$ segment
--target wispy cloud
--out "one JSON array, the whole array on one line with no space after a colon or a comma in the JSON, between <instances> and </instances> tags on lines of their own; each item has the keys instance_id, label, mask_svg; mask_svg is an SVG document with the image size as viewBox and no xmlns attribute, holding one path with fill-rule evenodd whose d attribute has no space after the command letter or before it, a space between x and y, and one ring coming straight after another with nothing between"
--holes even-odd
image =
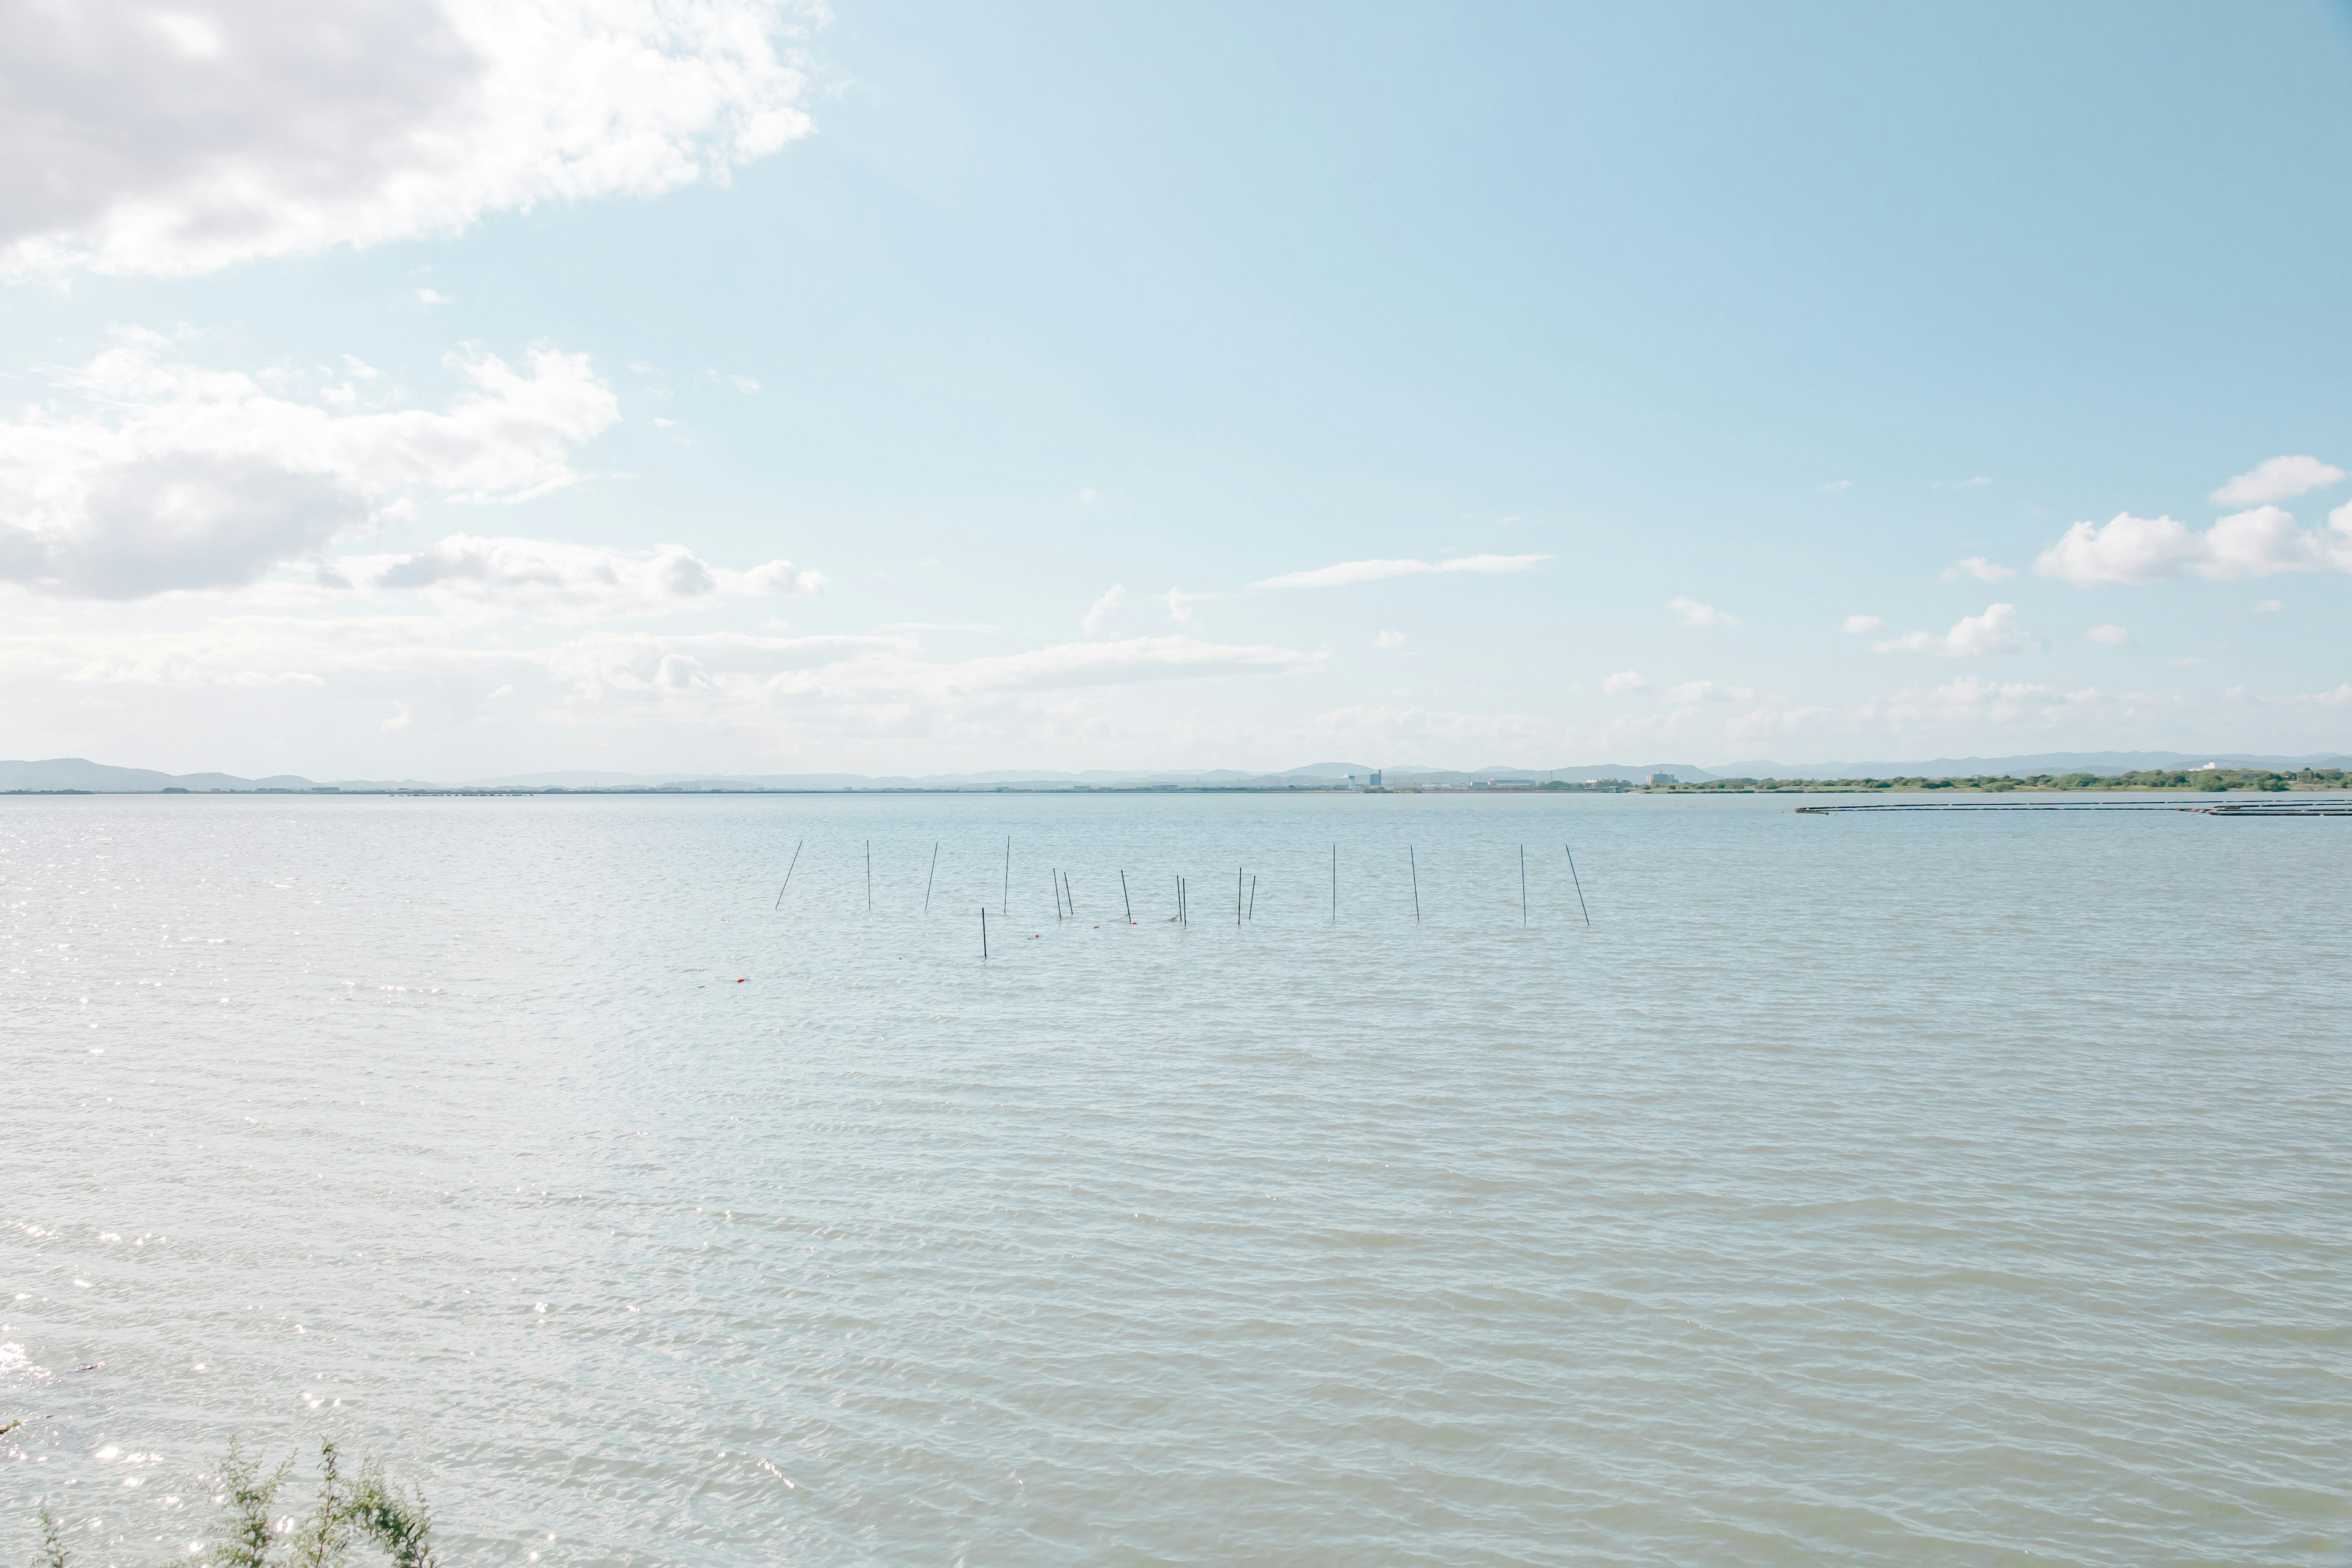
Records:
<instances>
[{"instance_id":1,"label":"wispy cloud","mask_svg":"<svg viewBox=\"0 0 2352 1568\"><path fill-rule=\"evenodd\" d=\"M1941 574L1944 581L1956 582L1965 576L1988 584L1999 582L2017 575L2015 570L1980 556L1963 559L1943 571Z\"/></svg>"},{"instance_id":2,"label":"wispy cloud","mask_svg":"<svg viewBox=\"0 0 2352 1568\"><path fill-rule=\"evenodd\" d=\"M2028 641L2017 621L2014 605L1995 603L1980 615L1961 618L1946 635L1917 631L1873 644L1875 652L1921 652L1951 658L2015 652L2028 647Z\"/></svg>"},{"instance_id":3,"label":"wispy cloud","mask_svg":"<svg viewBox=\"0 0 2352 1568\"><path fill-rule=\"evenodd\" d=\"M431 596L505 614L527 614L553 622L587 621L666 614L729 598L819 594L826 583L823 575L779 559L741 572L710 565L682 546L673 544L637 553L551 541L454 535L425 551L404 556L344 559L337 564L350 579L381 590L420 590Z\"/></svg>"},{"instance_id":4,"label":"wispy cloud","mask_svg":"<svg viewBox=\"0 0 2352 1568\"><path fill-rule=\"evenodd\" d=\"M1507 574L1524 571L1553 558L1547 553L1516 555L1477 554L1432 562L1414 559L1373 559L1340 563L1326 567L1286 574L1249 584L1250 591L1343 586L1402 576L1447 573Z\"/></svg>"},{"instance_id":5,"label":"wispy cloud","mask_svg":"<svg viewBox=\"0 0 2352 1568\"><path fill-rule=\"evenodd\" d=\"M1650 682L1637 671L1629 669L1614 673L1605 678L1601 684L1603 693L1612 696L1624 695L1646 689Z\"/></svg>"},{"instance_id":6,"label":"wispy cloud","mask_svg":"<svg viewBox=\"0 0 2352 1568\"><path fill-rule=\"evenodd\" d=\"M2294 499L2313 490L2334 485L2347 477L2344 469L2308 455L2273 457L2248 472L2233 477L2210 494L2210 500L2222 507L2249 507Z\"/></svg>"},{"instance_id":7,"label":"wispy cloud","mask_svg":"<svg viewBox=\"0 0 2352 1568\"><path fill-rule=\"evenodd\" d=\"M1871 615L1853 615L1845 617L1842 624L1842 630L1848 635L1869 635L1883 629L1885 624L1882 617Z\"/></svg>"},{"instance_id":8,"label":"wispy cloud","mask_svg":"<svg viewBox=\"0 0 2352 1568\"><path fill-rule=\"evenodd\" d=\"M1376 648L1391 651L1402 648L1408 641L1407 634L1400 630L1385 629L1375 636L1373 645Z\"/></svg>"},{"instance_id":9,"label":"wispy cloud","mask_svg":"<svg viewBox=\"0 0 2352 1568\"><path fill-rule=\"evenodd\" d=\"M1666 693L1667 702L1678 705L1689 705L1711 701L1752 700L1756 693L1749 688L1722 685L1712 680L1702 679L1680 683L1669 688Z\"/></svg>"},{"instance_id":10,"label":"wispy cloud","mask_svg":"<svg viewBox=\"0 0 2352 1568\"><path fill-rule=\"evenodd\" d=\"M1738 617L1708 605L1685 597L1678 597L1669 601L1667 606L1680 625L1692 627L1729 626L1738 625Z\"/></svg>"},{"instance_id":11,"label":"wispy cloud","mask_svg":"<svg viewBox=\"0 0 2352 1568\"><path fill-rule=\"evenodd\" d=\"M1082 619L1082 629L1089 636L1096 634L1107 617L1123 604L1129 595L1123 584L1115 584L1097 598Z\"/></svg>"},{"instance_id":12,"label":"wispy cloud","mask_svg":"<svg viewBox=\"0 0 2352 1568\"><path fill-rule=\"evenodd\" d=\"M2086 640L2105 646L2115 647L2128 646L2132 640L2131 635L2126 628L2116 624L2105 624L2089 628L2084 635Z\"/></svg>"}]
</instances>

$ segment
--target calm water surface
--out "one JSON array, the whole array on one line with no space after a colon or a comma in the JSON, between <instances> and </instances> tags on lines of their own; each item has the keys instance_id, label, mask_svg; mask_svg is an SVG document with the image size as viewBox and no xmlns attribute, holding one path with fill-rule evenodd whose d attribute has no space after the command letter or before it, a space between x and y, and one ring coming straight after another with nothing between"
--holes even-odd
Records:
<instances>
[{"instance_id":1,"label":"calm water surface","mask_svg":"<svg viewBox=\"0 0 2352 1568\"><path fill-rule=\"evenodd\" d=\"M161 1564L200 1538L206 1468L230 1433L278 1448L333 1435L425 1483L450 1563L929 1564L2344 1564L2352 1527L2352 1024L2344 915L2352 824L2153 815L1795 816L1786 799L997 797L475 799L74 798L0 800L0 1562L24 1562L44 1500L71 1521L83 1563ZM1078 918L1055 922L1048 878L1061 868ZM1561 846L1573 843L1592 922L1583 923Z\"/></svg>"}]
</instances>

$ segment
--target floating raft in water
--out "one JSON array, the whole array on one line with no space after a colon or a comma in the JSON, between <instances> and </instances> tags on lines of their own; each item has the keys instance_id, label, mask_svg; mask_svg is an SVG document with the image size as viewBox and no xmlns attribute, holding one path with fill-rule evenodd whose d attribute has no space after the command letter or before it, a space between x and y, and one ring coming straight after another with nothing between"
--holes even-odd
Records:
<instances>
[{"instance_id":1,"label":"floating raft in water","mask_svg":"<svg viewBox=\"0 0 2352 1568\"><path fill-rule=\"evenodd\" d=\"M2311 802L2223 801L2202 805L2131 801L2042 801L2004 802L1949 801L1878 802L1798 806L1795 812L1801 815L1902 811L1976 812L2168 812L2240 817L2352 816L2352 798L2333 797Z\"/></svg>"}]
</instances>

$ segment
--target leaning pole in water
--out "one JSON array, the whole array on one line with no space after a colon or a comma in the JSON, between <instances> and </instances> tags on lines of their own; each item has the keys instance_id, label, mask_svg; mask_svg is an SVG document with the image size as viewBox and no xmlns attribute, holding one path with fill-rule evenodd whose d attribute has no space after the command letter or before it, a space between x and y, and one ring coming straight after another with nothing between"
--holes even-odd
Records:
<instances>
[{"instance_id":1,"label":"leaning pole in water","mask_svg":"<svg viewBox=\"0 0 2352 1568\"><path fill-rule=\"evenodd\" d=\"M788 868L788 871L772 911L775 909L780 909L782 899L788 889L793 871L796 867L797 858L805 840L797 840L793 857Z\"/></svg>"},{"instance_id":2,"label":"leaning pole in water","mask_svg":"<svg viewBox=\"0 0 2352 1568\"><path fill-rule=\"evenodd\" d=\"M1418 898L1417 875L1417 857L1412 847L1409 846L1409 868L1412 879L1412 900L1416 922L1420 922L1422 916Z\"/></svg>"},{"instance_id":3,"label":"leaning pole in water","mask_svg":"<svg viewBox=\"0 0 2352 1568\"><path fill-rule=\"evenodd\" d=\"M1572 847L1564 846L1580 903L1580 908L1587 926L1591 925L1589 910L1580 889L1580 879L1577 874L1573 859Z\"/></svg>"},{"instance_id":4,"label":"leaning pole in water","mask_svg":"<svg viewBox=\"0 0 2352 1568\"><path fill-rule=\"evenodd\" d=\"M931 900L932 887L935 880L937 861L939 850L939 841L935 841L934 851L930 865L930 870L927 879L924 910L928 912L929 904Z\"/></svg>"},{"instance_id":5,"label":"leaning pole in water","mask_svg":"<svg viewBox=\"0 0 2352 1568\"><path fill-rule=\"evenodd\" d=\"M1123 868L1119 871L1123 904L1129 925L1133 925L1131 900Z\"/></svg>"},{"instance_id":6,"label":"leaning pole in water","mask_svg":"<svg viewBox=\"0 0 2352 1568\"><path fill-rule=\"evenodd\" d=\"M1519 848L1519 879L1521 882L1523 927L1528 924L1528 901L1526 870L1526 859L1524 848L1522 845Z\"/></svg>"}]
</instances>

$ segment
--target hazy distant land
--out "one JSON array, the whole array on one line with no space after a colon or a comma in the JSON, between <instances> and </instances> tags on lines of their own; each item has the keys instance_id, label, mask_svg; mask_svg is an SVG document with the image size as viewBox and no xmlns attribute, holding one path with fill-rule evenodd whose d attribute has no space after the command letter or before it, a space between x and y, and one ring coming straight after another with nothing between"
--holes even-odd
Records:
<instances>
[{"instance_id":1,"label":"hazy distant land","mask_svg":"<svg viewBox=\"0 0 2352 1568\"><path fill-rule=\"evenodd\" d=\"M2236 753L2086 752L1894 763L1800 764L1742 763L1702 768L1688 763L1593 764L1539 770L1503 767L1455 770L1329 763L1265 774L1243 771L1066 773L1045 770L923 775L651 773L571 771L454 781L314 780L292 773L250 778L219 773L177 774L67 759L0 762L0 794L801 793L906 792L1227 792L1384 790L1657 790L1717 793L1757 790L2341 788L2352 756L2333 754L2291 757Z\"/></svg>"}]
</instances>

